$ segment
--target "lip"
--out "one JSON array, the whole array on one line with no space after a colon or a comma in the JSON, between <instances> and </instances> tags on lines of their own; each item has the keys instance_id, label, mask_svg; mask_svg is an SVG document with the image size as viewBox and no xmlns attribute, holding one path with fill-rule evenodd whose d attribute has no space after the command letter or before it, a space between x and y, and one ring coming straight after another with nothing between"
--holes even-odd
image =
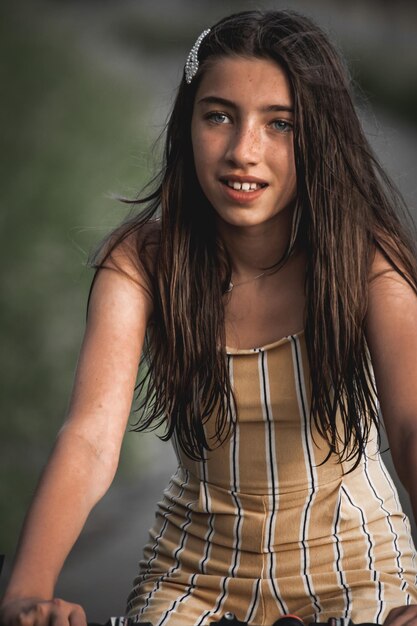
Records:
<instances>
[{"instance_id":1,"label":"lip","mask_svg":"<svg viewBox=\"0 0 417 626\"><path fill-rule=\"evenodd\" d=\"M256 183L264 185L268 185L267 181L264 180L257 177L251 176L242 176L236 175L230 174L232 175L223 175L219 177L219 179L223 184L225 181L229 181L242 183L246 182L251 183Z\"/></svg>"},{"instance_id":2,"label":"lip","mask_svg":"<svg viewBox=\"0 0 417 626\"><path fill-rule=\"evenodd\" d=\"M250 204L259 198L267 189L267 184L257 179L245 177L228 177L230 178L220 180L221 189L228 200L241 205ZM248 192L233 189L233 188L228 186L226 180L231 180L241 182L253 182L262 183L266 185L254 191Z\"/></svg>"}]
</instances>

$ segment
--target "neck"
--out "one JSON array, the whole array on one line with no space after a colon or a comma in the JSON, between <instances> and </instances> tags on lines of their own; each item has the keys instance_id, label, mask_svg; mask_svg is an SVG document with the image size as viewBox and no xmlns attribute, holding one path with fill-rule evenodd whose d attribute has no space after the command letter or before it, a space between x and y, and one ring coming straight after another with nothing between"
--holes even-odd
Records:
<instances>
[{"instance_id":1,"label":"neck","mask_svg":"<svg viewBox=\"0 0 417 626\"><path fill-rule=\"evenodd\" d=\"M273 221L244 227L232 225L223 221L218 220L218 230L231 258L233 274L236 280L248 278L261 272L278 262L283 256L288 245L291 229L292 211L284 211Z\"/></svg>"}]
</instances>

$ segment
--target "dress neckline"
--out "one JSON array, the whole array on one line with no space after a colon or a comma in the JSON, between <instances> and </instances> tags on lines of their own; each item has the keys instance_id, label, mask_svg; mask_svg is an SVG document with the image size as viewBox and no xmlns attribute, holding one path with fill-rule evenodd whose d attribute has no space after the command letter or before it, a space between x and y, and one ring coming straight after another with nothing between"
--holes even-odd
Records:
<instances>
[{"instance_id":1,"label":"dress neckline","mask_svg":"<svg viewBox=\"0 0 417 626\"><path fill-rule=\"evenodd\" d=\"M287 336L285 336L273 342L271 342L262 346L258 347L243 349L239 349L226 346L226 354L231 355L248 354L252 354L266 351L274 348L289 342L292 338L301 336L304 332L304 329Z\"/></svg>"}]
</instances>

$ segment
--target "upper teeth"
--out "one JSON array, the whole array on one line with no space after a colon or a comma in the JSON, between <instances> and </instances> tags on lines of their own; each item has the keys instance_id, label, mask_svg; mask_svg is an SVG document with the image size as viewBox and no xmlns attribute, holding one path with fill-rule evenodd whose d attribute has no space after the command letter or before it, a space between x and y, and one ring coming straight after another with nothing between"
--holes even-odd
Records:
<instances>
[{"instance_id":1,"label":"upper teeth","mask_svg":"<svg viewBox=\"0 0 417 626\"><path fill-rule=\"evenodd\" d=\"M229 186L236 190L248 191L255 190L261 187L261 185L255 182L245 182L241 183L237 181L227 181L228 186Z\"/></svg>"}]
</instances>

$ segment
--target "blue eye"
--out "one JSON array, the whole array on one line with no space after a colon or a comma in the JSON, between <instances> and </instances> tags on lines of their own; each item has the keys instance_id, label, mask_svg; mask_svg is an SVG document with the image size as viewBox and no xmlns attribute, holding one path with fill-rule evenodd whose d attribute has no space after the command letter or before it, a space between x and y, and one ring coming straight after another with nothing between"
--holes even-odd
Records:
<instances>
[{"instance_id":1,"label":"blue eye","mask_svg":"<svg viewBox=\"0 0 417 626\"><path fill-rule=\"evenodd\" d=\"M282 133L291 132L293 128L293 124L291 122L284 120L274 120L272 123L275 129Z\"/></svg>"},{"instance_id":2,"label":"blue eye","mask_svg":"<svg viewBox=\"0 0 417 626\"><path fill-rule=\"evenodd\" d=\"M229 121L229 117L225 114L220 112L212 112L207 114L207 119L217 124L223 124L228 122Z\"/></svg>"}]
</instances>

